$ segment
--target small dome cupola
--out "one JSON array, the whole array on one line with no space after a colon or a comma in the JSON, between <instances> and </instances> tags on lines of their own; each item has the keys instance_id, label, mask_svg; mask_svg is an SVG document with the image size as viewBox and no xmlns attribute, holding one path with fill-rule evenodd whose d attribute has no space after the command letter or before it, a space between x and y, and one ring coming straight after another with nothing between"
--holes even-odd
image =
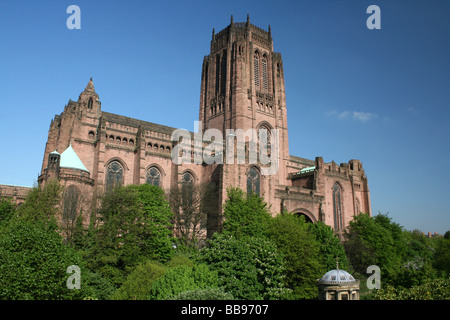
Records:
<instances>
[{"instance_id":1,"label":"small dome cupola","mask_svg":"<svg viewBox=\"0 0 450 320\"><path fill-rule=\"evenodd\" d=\"M339 264L337 263L336 269L331 270L324 274L321 279L317 281L319 292L319 300L359 300L359 280L356 280L351 274L344 270L339 270Z\"/></svg>"}]
</instances>

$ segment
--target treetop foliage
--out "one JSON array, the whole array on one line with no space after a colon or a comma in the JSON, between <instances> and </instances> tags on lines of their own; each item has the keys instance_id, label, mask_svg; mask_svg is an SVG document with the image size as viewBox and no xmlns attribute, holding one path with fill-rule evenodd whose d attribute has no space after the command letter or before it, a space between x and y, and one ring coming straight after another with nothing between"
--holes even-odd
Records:
<instances>
[{"instance_id":1,"label":"treetop foliage","mask_svg":"<svg viewBox=\"0 0 450 320\"><path fill-rule=\"evenodd\" d=\"M450 231L443 237L427 238L419 230L407 231L386 215L380 214L373 217L366 214L356 215L347 228L343 239L339 238L331 227L320 221L314 224L306 222L303 217L286 212L273 217L262 197L229 187L224 205L224 224L205 242L198 241L202 235L201 230L220 216L212 214L217 206L215 185L186 189L181 193L171 193L147 184L118 187L94 198L91 206L72 206L68 217L63 207L68 201L64 195L67 190L53 180L41 188L33 188L23 204L17 209L6 199L0 199L0 299L314 299L318 297L317 280L339 262L339 268L346 270L361 281L362 298L385 299L449 299L450 253ZM382 290L370 291L363 287L367 268L372 264L381 268ZM81 290L68 290L66 283L70 275L66 271L69 265L79 266L82 274ZM68 218L72 219L67 225L60 222ZM73 197L74 202L88 197Z\"/></svg>"}]
</instances>

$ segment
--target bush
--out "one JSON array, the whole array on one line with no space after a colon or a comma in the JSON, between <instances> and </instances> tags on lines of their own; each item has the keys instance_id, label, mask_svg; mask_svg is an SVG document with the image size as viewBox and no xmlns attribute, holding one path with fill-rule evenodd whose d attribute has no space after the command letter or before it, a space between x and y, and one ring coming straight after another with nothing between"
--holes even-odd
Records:
<instances>
[{"instance_id":1,"label":"bush","mask_svg":"<svg viewBox=\"0 0 450 320\"><path fill-rule=\"evenodd\" d=\"M285 267L282 255L272 242L264 238L258 238L254 237L237 239L231 236L224 234L215 234L208 247L203 248L199 254L199 261L207 263L212 270L217 271L220 280L218 285L225 289L225 291L230 293L237 299L246 299L250 300L261 299L280 299L285 298L290 291L285 287L284 283L285 275Z\"/></svg>"},{"instance_id":2,"label":"bush","mask_svg":"<svg viewBox=\"0 0 450 320\"><path fill-rule=\"evenodd\" d=\"M146 261L145 263L139 264L133 272L128 276L126 280L123 284L111 297L111 299L116 300L146 300L154 282L165 274L167 267L157 262L153 261Z\"/></svg>"},{"instance_id":3,"label":"bush","mask_svg":"<svg viewBox=\"0 0 450 320\"><path fill-rule=\"evenodd\" d=\"M216 272L212 271L205 264L191 266L181 265L168 270L163 277L156 280L153 284L148 297L151 300L165 300L170 299L179 294L186 291L197 289L214 288L218 288L218 277Z\"/></svg>"},{"instance_id":4,"label":"bush","mask_svg":"<svg viewBox=\"0 0 450 320\"><path fill-rule=\"evenodd\" d=\"M15 210L13 205L10 200L4 199L0 199L0 229L4 226L6 226L13 217L15 212Z\"/></svg>"},{"instance_id":5,"label":"bush","mask_svg":"<svg viewBox=\"0 0 450 320\"><path fill-rule=\"evenodd\" d=\"M226 292L221 288L207 288L205 289L196 289L183 292L175 296L172 300L233 300L232 294Z\"/></svg>"},{"instance_id":6,"label":"bush","mask_svg":"<svg viewBox=\"0 0 450 320\"><path fill-rule=\"evenodd\" d=\"M84 276L87 272L83 264L81 256L69 247L64 245L61 237L52 226L42 221L34 221L14 220L0 234L0 299L40 300L67 299L79 299L93 295L89 287L84 284ZM67 273L67 268L72 265L78 265L81 270L81 290L70 290L67 286L67 280L72 274Z\"/></svg>"},{"instance_id":7,"label":"bush","mask_svg":"<svg viewBox=\"0 0 450 320\"><path fill-rule=\"evenodd\" d=\"M450 300L450 279L434 279L426 282L419 286L415 286L411 288L395 288L389 285L384 288L377 290L373 298L373 299L378 300Z\"/></svg>"}]
</instances>

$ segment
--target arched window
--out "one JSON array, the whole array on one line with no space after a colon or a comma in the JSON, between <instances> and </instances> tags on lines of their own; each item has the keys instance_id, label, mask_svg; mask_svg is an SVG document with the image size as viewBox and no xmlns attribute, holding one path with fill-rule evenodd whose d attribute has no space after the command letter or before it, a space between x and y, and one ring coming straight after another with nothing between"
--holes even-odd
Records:
<instances>
[{"instance_id":1,"label":"arched window","mask_svg":"<svg viewBox=\"0 0 450 320\"><path fill-rule=\"evenodd\" d=\"M80 195L80 190L76 186L72 185L68 187L67 188L64 193L64 198L63 219L64 221L73 222L75 221L77 214Z\"/></svg>"},{"instance_id":2,"label":"arched window","mask_svg":"<svg viewBox=\"0 0 450 320\"><path fill-rule=\"evenodd\" d=\"M260 194L260 174L258 170L254 167L251 167L247 175L247 193L250 194Z\"/></svg>"},{"instance_id":3,"label":"arched window","mask_svg":"<svg viewBox=\"0 0 450 320\"><path fill-rule=\"evenodd\" d=\"M221 65L220 56L218 53L216 56L216 75L216 94L219 94L220 86L220 77Z\"/></svg>"},{"instance_id":4,"label":"arched window","mask_svg":"<svg viewBox=\"0 0 450 320\"><path fill-rule=\"evenodd\" d=\"M182 181L182 185L184 186L193 185L194 183L194 179L192 175L188 172L187 172L183 174Z\"/></svg>"},{"instance_id":5,"label":"arched window","mask_svg":"<svg viewBox=\"0 0 450 320\"><path fill-rule=\"evenodd\" d=\"M270 146L271 134L271 129L267 124L263 124L258 127L258 139L262 138L265 134L266 140L259 142L266 143L267 146Z\"/></svg>"},{"instance_id":6,"label":"arched window","mask_svg":"<svg viewBox=\"0 0 450 320\"><path fill-rule=\"evenodd\" d=\"M117 161L113 161L108 165L107 169L106 180L106 190L110 190L116 186L123 185L123 171L124 173L123 166Z\"/></svg>"},{"instance_id":7,"label":"arched window","mask_svg":"<svg viewBox=\"0 0 450 320\"><path fill-rule=\"evenodd\" d=\"M255 50L254 57L254 76L255 84L256 88L259 88L260 84L259 76L259 53L256 51Z\"/></svg>"},{"instance_id":8,"label":"arched window","mask_svg":"<svg viewBox=\"0 0 450 320\"><path fill-rule=\"evenodd\" d=\"M337 183L336 182L333 188L333 203L334 223L334 227L335 231L340 231L342 228L342 209L341 198L342 200L341 192L341 188L339 184Z\"/></svg>"},{"instance_id":9,"label":"arched window","mask_svg":"<svg viewBox=\"0 0 450 320\"><path fill-rule=\"evenodd\" d=\"M156 167L152 166L154 167L150 167L147 172L147 177L146 182L150 185L152 185L160 187L161 179L161 174L159 170Z\"/></svg>"},{"instance_id":10,"label":"arched window","mask_svg":"<svg viewBox=\"0 0 450 320\"><path fill-rule=\"evenodd\" d=\"M268 73L267 66L268 62L267 57L264 53L262 60L262 64L263 88L264 90L268 90Z\"/></svg>"},{"instance_id":11,"label":"arched window","mask_svg":"<svg viewBox=\"0 0 450 320\"><path fill-rule=\"evenodd\" d=\"M90 98L88 101L88 109L92 109L93 105L93 98Z\"/></svg>"}]
</instances>

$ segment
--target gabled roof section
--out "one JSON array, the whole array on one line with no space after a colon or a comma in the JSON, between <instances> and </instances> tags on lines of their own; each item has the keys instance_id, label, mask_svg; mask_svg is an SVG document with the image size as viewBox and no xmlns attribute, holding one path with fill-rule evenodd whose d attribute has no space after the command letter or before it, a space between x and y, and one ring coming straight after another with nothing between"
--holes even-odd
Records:
<instances>
[{"instance_id":1,"label":"gabled roof section","mask_svg":"<svg viewBox=\"0 0 450 320\"><path fill-rule=\"evenodd\" d=\"M68 148L61 154L60 165L61 168L69 168L81 170L88 172L89 172L84 165L70 144Z\"/></svg>"}]
</instances>

